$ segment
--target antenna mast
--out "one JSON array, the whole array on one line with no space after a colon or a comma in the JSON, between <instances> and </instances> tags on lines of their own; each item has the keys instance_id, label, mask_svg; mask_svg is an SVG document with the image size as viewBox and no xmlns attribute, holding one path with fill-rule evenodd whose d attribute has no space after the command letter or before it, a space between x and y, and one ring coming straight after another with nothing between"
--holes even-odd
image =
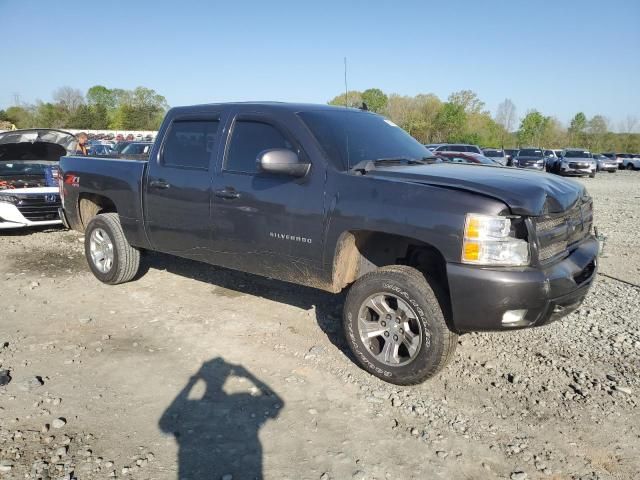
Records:
<instances>
[{"instance_id":1,"label":"antenna mast","mask_svg":"<svg viewBox=\"0 0 640 480\"><path fill-rule=\"evenodd\" d=\"M348 93L347 74L347 57L344 57L344 73L345 93L345 107L348 107Z\"/></svg>"}]
</instances>

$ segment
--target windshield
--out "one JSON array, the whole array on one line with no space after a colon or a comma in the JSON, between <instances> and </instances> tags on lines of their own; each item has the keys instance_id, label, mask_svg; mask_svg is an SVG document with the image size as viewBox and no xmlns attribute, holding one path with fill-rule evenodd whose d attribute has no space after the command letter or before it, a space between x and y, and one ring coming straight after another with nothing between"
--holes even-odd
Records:
<instances>
[{"instance_id":1,"label":"windshield","mask_svg":"<svg viewBox=\"0 0 640 480\"><path fill-rule=\"evenodd\" d=\"M503 151L502 150L494 149L488 149L483 151L484 156L488 157L497 158L503 157L505 156Z\"/></svg>"},{"instance_id":2,"label":"windshield","mask_svg":"<svg viewBox=\"0 0 640 480\"><path fill-rule=\"evenodd\" d=\"M399 127L392 122L378 115L366 112L352 111L346 110L322 110L302 112L298 114L311 131L335 167L341 170L348 169L363 161L382 159L414 159L433 158L433 154L424 146Z\"/></svg>"},{"instance_id":3,"label":"windshield","mask_svg":"<svg viewBox=\"0 0 640 480\"><path fill-rule=\"evenodd\" d=\"M542 150L538 149L520 149L518 155L520 157L543 157L543 154Z\"/></svg>"},{"instance_id":4,"label":"windshield","mask_svg":"<svg viewBox=\"0 0 640 480\"><path fill-rule=\"evenodd\" d=\"M587 151L569 150L564 153L564 157L567 158L592 158L591 154Z\"/></svg>"}]
</instances>

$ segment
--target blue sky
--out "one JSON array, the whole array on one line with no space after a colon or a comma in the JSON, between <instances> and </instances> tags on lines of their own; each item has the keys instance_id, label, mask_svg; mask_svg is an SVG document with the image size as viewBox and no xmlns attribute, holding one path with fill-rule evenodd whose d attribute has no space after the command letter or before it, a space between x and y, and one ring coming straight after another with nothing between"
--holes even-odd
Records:
<instances>
[{"instance_id":1,"label":"blue sky","mask_svg":"<svg viewBox=\"0 0 640 480\"><path fill-rule=\"evenodd\" d=\"M4 45L0 70L0 108L11 106L16 92L22 101L49 100L55 87L67 85L85 90L94 84L124 88L145 85L164 95L171 105L240 100L278 100L323 103L343 91L343 56L349 59L349 89L381 88L384 92L401 94L434 93L444 99L454 90L474 89L492 112L504 98L512 98L521 116L532 107L566 122L578 111L607 116L615 129L630 114L640 119L640 1L545 0L529 1L276 1L115 1L109 2L0 0L0 37Z\"/></svg>"}]
</instances>

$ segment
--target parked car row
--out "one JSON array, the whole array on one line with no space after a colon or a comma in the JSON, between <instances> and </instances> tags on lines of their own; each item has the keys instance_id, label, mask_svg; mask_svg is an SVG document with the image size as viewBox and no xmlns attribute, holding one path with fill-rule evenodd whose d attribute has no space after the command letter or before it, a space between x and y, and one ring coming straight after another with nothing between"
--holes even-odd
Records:
<instances>
[{"instance_id":1,"label":"parked car row","mask_svg":"<svg viewBox=\"0 0 640 480\"><path fill-rule=\"evenodd\" d=\"M581 148L547 149L530 147L518 149L482 148L476 145L439 143L424 145L444 161L451 161L471 163L488 163L479 158L489 159L499 165L543 171L570 176L587 176L594 177L597 172L605 171L611 173L621 169L635 170L640 168L640 154L604 153L593 153L586 149Z\"/></svg>"},{"instance_id":2,"label":"parked car row","mask_svg":"<svg viewBox=\"0 0 640 480\"><path fill-rule=\"evenodd\" d=\"M107 156L111 157L123 155L148 156L151 146L153 142L124 141L120 142L91 141L88 144L88 154L94 156Z\"/></svg>"},{"instance_id":3,"label":"parked car row","mask_svg":"<svg viewBox=\"0 0 640 480\"><path fill-rule=\"evenodd\" d=\"M89 141L100 141L109 142L109 141L113 143L125 141L154 141L154 136L150 134L144 135L144 136L140 133L135 135L131 133L125 135L120 133L115 135L113 133L101 134L87 133L87 137Z\"/></svg>"}]
</instances>

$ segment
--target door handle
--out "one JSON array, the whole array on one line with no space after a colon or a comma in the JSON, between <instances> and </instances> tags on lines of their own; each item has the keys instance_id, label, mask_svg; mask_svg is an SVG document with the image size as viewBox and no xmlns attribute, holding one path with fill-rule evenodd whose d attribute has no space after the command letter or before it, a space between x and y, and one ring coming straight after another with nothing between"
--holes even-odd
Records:
<instances>
[{"instance_id":1,"label":"door handle","mask_svg":"<svg viewBox=\"0 0 640 480\"><path fill-rule=\"evenodd\" d=\"M217 197L227 199L235 199L240 197L240 193L231 188L224 188L226 189L218 190L214 191L214 195Z\"/></svg>"},{"instance_id":2,"label":"door handle","mask_svg":"<svg viewBox=\"0 0 640 480\"><path fill-rule=\"evenodd\" d=\"M170 188L170 184L163 180L154 180L149 182L149 186L152 188L162 189L166 189Z\"/></svg>"}]
</instances>

